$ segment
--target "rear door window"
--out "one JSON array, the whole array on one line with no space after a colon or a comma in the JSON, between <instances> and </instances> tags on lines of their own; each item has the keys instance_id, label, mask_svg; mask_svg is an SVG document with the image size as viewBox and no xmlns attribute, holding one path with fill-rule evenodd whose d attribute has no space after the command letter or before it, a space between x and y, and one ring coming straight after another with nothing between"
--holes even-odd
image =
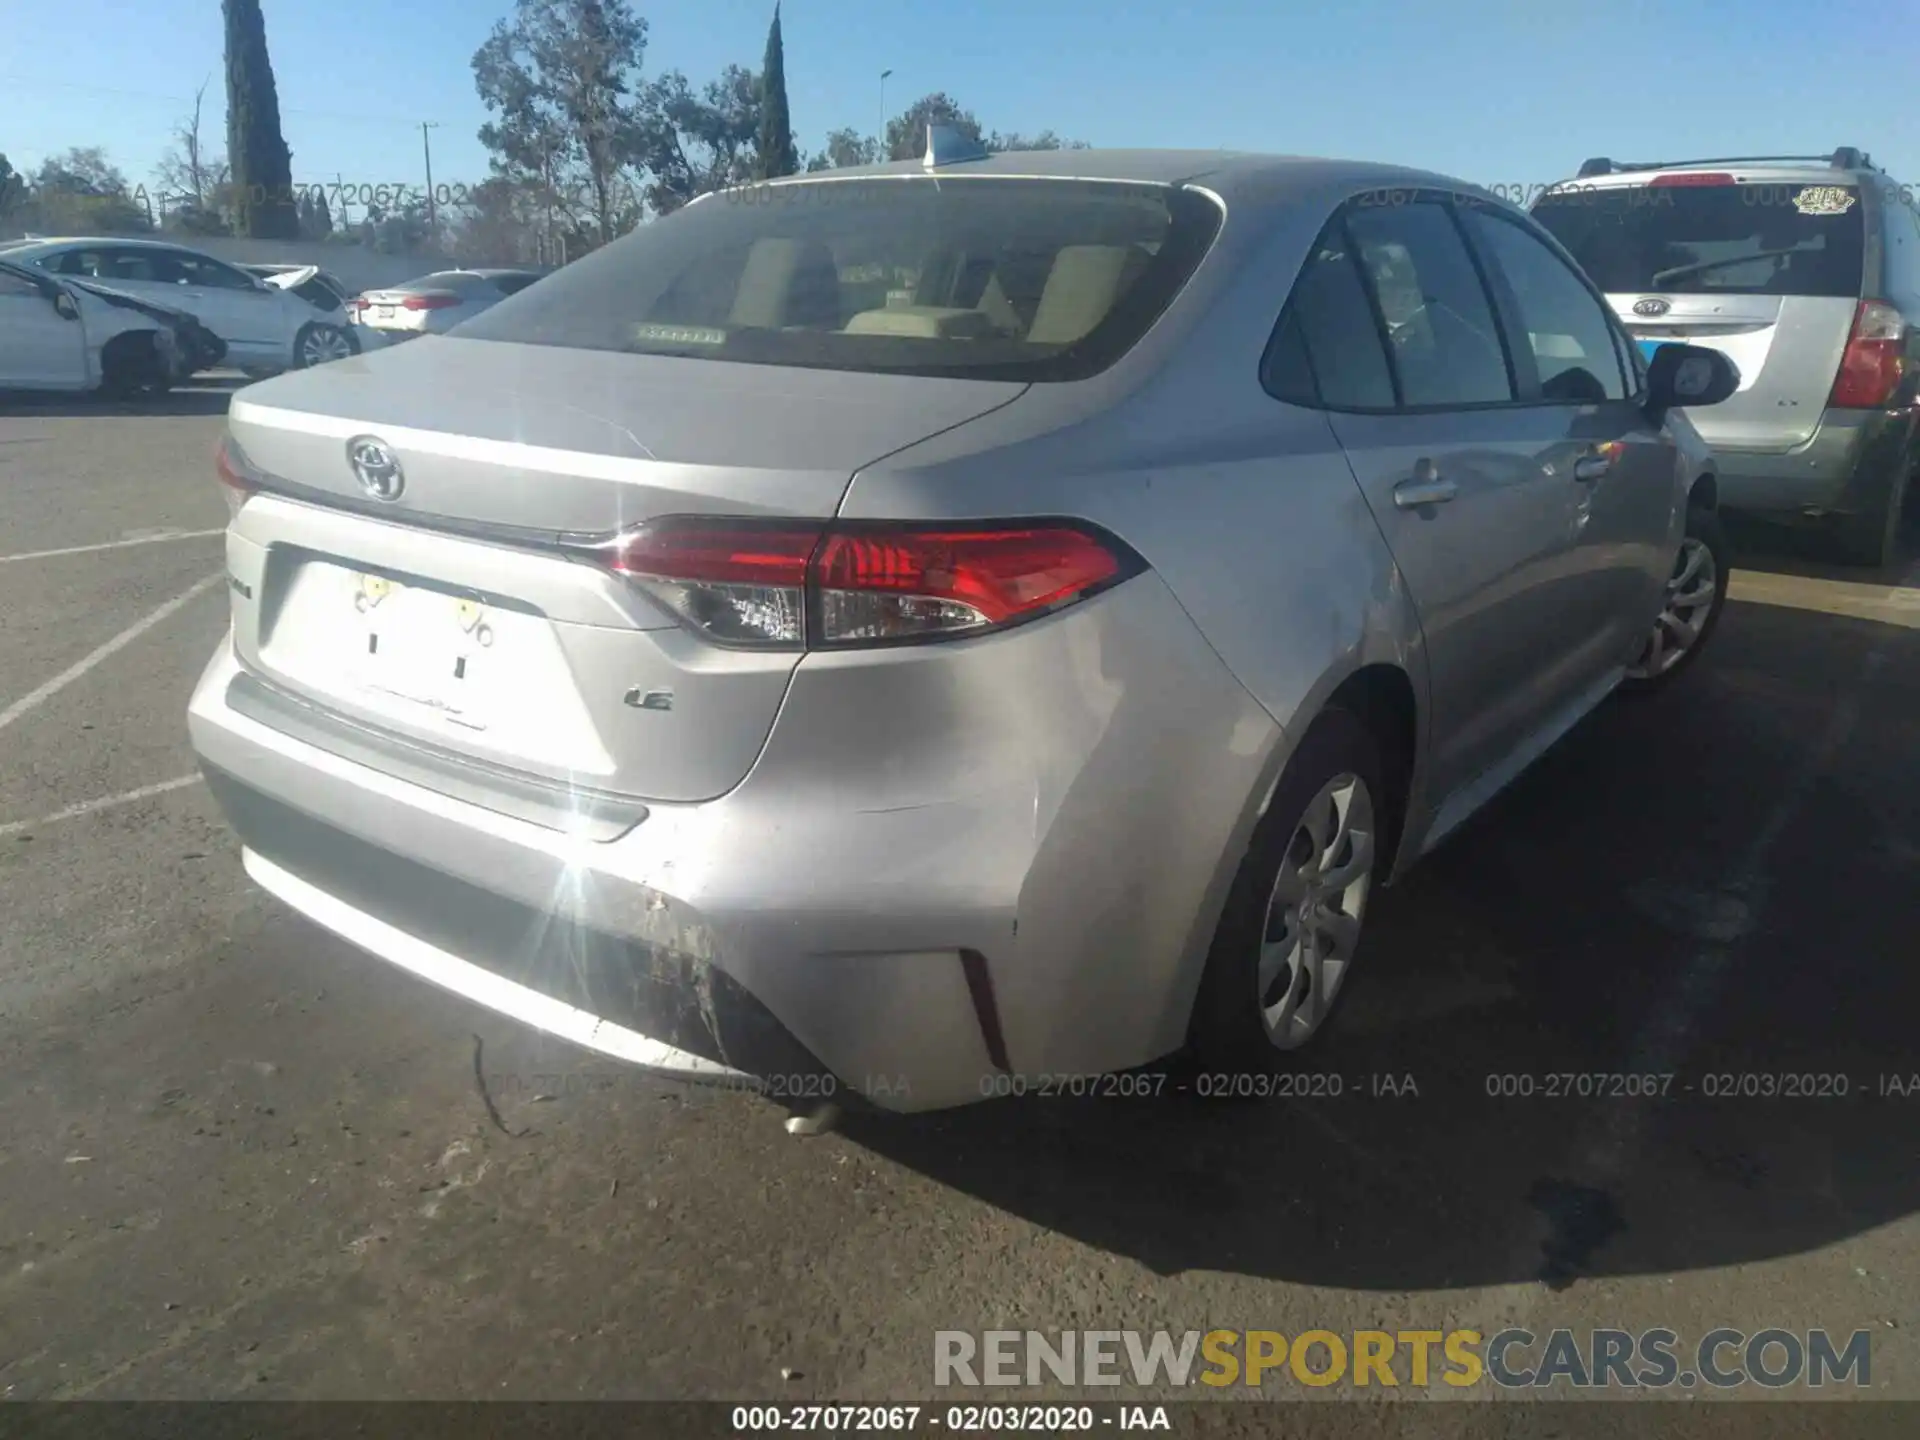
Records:
<instances>
[{"instance_id":1,"label":"rear door window","mask_svg":"<svg viewBox=\"0 0 1920 1440\"><path fill-rule=\"evenodd\" d=\"M1271 394L1290 403L1344 410L1390 410L1397 404L1392 375L1369 298L1343 228L1335 221L1318 238L1295 285L1263 370L1263 381Z\"/></svg>"},{"instance_id":2,"label":"rear door window","mask_svg":"<svg viewBox=\"0 0 1920 1440\"><path fill-rule=\"evenodd\" d=\"M1386 328L1403 404L1410 407L1454 407L1505 402L1515 398L1504 347L1488 295L1448 208L1438 202L1355 207L1347 214L1347 226Z\"/></svg>"},{"instance_id":3,"label":"rear door window","mask_svg":"<svg viewBox=\"0 0 1920 1440\"><path fill-rule=\"evenodd\" d=\"M98 278L109 283L119 281L167 284L172 283L187 283L167 252L129 247L105 252Z\"/></svg>"},{"instance_id":4,"label":"rear door window","mask_svg":"<svg viewBox=\"0 0 1920 1440\"><path fill-rule=\"evenodd\" d=\"M243 271L206 257L186 251L163 251L165 260L171 264L182 283L202 288L250 291L257 288L257 282Z\"/></svg>"},{"instance_id":5,"label":"rear door window","mask_svg":"<svg viewBox=\"0 0 1920 1440\"><path fill-rule=\"evenodd\" d=\"M1606 293L1731 294L1784 296L1859 297L1863 278L1863 219L1856 185L1773 183L1571 187L1544 195L1531 213L1570 253Z\"/></svg>"}]
</instances>

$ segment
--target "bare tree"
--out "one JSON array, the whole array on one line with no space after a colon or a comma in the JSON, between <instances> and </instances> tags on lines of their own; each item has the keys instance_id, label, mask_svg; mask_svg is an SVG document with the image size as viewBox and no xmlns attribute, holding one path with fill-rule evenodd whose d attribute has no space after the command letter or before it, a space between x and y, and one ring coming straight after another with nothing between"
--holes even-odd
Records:
<instances>
[{"instance_id":1,"label":"bare tree","mask_svg":"<svg viewBox=\"0 0 1920 1440\"><path fill-rule=\"evenodd\" d=\"M191 114L177 121L171 133L172 145L163 156L156 170L163 205L175 211L175 221L181 228L206 232L226 229L221 205L230 176L225 156L208 151L202 137L203 101L209 78L196 91Z\"/></svg>"}]
</instances>

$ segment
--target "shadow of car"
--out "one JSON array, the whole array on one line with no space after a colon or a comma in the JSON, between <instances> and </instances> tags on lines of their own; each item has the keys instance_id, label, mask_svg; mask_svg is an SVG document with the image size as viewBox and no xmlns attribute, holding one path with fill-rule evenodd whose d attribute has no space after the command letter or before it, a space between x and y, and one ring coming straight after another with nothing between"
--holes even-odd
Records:
<instances>
[{"instance_id":1,"label":"shadow of car","mask_svg":"<svg viewBox=\"0 0 1920 1440\"><path fill-rule=\"evenodd\" d=\"M1604 709L1381 902L1343 1044L1269 1102L1200 1099L1204 1077L1172 1071L1155 1099L1028 1098L908 1118L847 1114L840 1128L868 1150L1031 1222L1164 1274L1206 1270L1365 1290L1413 1290L1703 1270L1807 1252L1912 1215L1920 1203L1912 1140L1920 1082L1911 1036L1920 977L1906 960L1920 922L1920 770L1912 762L1912 716L1920 707L1920 629L1734 600L1689 692Z\"/></svg>"}]
</instances>

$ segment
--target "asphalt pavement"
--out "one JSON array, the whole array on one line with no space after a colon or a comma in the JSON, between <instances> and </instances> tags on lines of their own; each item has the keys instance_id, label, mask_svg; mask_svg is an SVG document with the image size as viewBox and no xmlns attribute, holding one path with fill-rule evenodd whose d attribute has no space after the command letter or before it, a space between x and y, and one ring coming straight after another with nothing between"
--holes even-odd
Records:
<instances>
[{"instance_id":1,"label":"asphalt pavement","mask_svg":"<svg viewBox=\"0 0 1920 1440\"><path fill-rule=\"evenodd\" d=\"M1156 1099L1022 1098L913 1119L848 1116L832 1134L796 1139L770 1103L645 1077L473 1009L327 937L253 888L194 768L183 720L189 689L227 622L212 449L227 394L214 386L136 407L0 401L0 1394L10 1398L922 1398L932 1394L933 1331L947 1329L1495 1329L1872 1330L1872 1395L1920 1399L1920 593L1911 563L1885 577L1832 569L1743 538L1742 570L1711 653L1667 696L1607 705L1402 885L1383 894L1318 1096L1254 1103L1202 1101L1175 1076ZM1669 1076L1658 1095L1588 1094L1567 1075Z\"/></svg>"}]
</instances>

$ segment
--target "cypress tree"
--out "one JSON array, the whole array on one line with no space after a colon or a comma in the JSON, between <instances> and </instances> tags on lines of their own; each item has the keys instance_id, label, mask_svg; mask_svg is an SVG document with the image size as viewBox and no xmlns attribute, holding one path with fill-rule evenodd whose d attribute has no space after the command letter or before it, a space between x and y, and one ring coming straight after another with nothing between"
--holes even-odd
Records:
<instances>
[{"instance_id":1,"label":"cypress tree","mask_svg":"<svg viewBox=\"0 0 1920 1440\"><path fill-rule=\"evenodd\" d=\"M761 79L761 112L757 146L757 170L763 179L795 174L800 168L799 156L792 136L784 71L784 51L778 0L776 1L768 37Z\"/></svg>"},{"instance_id":2,"label":"cypress tree","mask_svg":"<svg viewBox=\"0 0 1920 1440\"><path fill-rule=\"evenodd\" d=\"M257 238L294 239L299 235L298 214L292 191L290 153L282 135L276 88L267 49L260 0L222 0L226 64L228 151L233 196L238 219L236 233Z\"/></svg>"}]
</instances>

